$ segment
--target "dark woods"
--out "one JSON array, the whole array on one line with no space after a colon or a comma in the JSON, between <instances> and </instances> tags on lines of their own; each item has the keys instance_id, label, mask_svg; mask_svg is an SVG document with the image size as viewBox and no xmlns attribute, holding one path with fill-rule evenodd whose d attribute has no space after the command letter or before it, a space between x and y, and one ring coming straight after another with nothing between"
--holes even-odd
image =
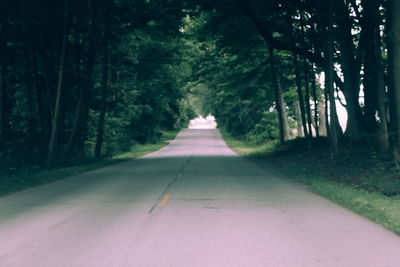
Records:
<instances>
[{"instance_id":1,"label":"dark woods","mask_svg":"<svg viewBox=\"0 0 400 267\"><path fill-rule=\"evenodd\" d=\"M16 1L4 0L0 2L0 148L1 168L15 168L29 164L49 167L122 152L136 142L152 142L158 138L161 130L182 126L195 115L212 113L216 116L219 124L233 134L243 136L255 142L278 138L282 144L296 136L304 136L311 147L313 137L328 136L333 156L339 152L341 143L356 144L367 139L376 143L381 151L395 151L399 156L400 132L400 6L399 0L349 0L331 1L309 0L277 1L236 1L110 0ZM343 105L348 116L346 129L342 129L339 122L336 105ZM324 73L324 84L318 78Z\"/></svg>"},{"instance_id":2,"label":"dark woods","mask_svg":"<svg viewBox=\"0 0 400 267\"><path fill-rule=\"evenodd\" d=\"M16 167L31 164L51 166L73 162L95 156L110 155L129 149L133 142L150 142L158 138L160 130L174 128L179 112L181 77L177 77L179 47L178 30L182 11L180 7L139 1L90 0L82 1L73 0L55 1L6 1L0 2L0 102L0 146L1 167Z\"/></svg>"}]
</instances>

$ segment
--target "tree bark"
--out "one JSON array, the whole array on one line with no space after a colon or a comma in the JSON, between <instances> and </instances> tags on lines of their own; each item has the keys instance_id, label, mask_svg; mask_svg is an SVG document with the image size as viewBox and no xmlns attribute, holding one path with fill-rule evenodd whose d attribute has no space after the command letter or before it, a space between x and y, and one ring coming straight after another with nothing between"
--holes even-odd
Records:
<instances>
[{"instance_id":1,"label":"tree bark","mask_svg":"<svg viewBox=\"0 0 400 267\"><path fill-rule=\"evenodd\" d=\"M111 27L111 0L106 0L106 21L104 39L103 63L102 68L102 87L101 104L101 108L100 112L97 132L97 136L95 150L95 157L97 158L101 157L102 151L102 147L104 132L105 117L107 108L107 93L109 74L109 50L108 46L110 37Z\"/></svg>"},{"instance_id":2,"label":"tree bark","mask_svg":"<svg viewBox=\"0 0 400 267\"><path fill-rule=\"evenodd\" d=\"M302 86L300 73L298 60L297 55L294 54L292 55L293 59L294 67L295 79L297 91L298 99L300 107L300 111L302 124L304 134L307 140L308 146L309 144L309 133L307 127L307 123L305 111L304 99Z\"/></svg>"},{"instance_id":3,"label":"tree bark","mask_svg":"<svg viewBox=\"0 0 400 267\"><path fill-rule=\"evenodd\" d=\"M328 138L329 140L330 136L330 132L329 115L329 93L327 88L326 87L326 78L325 80L324 97L324 111L325 117L324 115L325 121L324 119L325 123L326 135ZM325 69L325 77L327 73L327 72Z\"/></svg>"},{"instance_id":4,"label":"tree bark","mask_svg":"<svg viewBox=\"0 0 400 267\"><path fill-rule=\"evenodd\" d=\"M7 84L8 68L6 58L7 51L6 40L6 30L5 32L6 24L5 12L6 8L5 3L0 3L0 8L3 10L0 13L0 151L2 150L4 143L7 131L7 100L6 102Z\"/></svg>"},{"instance_id":5,"label":"tree bark","mask_svg":"<svg viewBox=\"0 0 400 267\"><path fill-rule=\"evenodd\" d=\"M297 132L297 136L302 137L304 137L303 126L301 114L300 105L299 101L295 101L294 105L295 105L296 124Z\"/></svg>"},{"instance_id":6,"label":"tree bark","mask_svg":"<svg viewBox=\"0 0 400 267\"><path fill-rule=\"evenodd\" d=\"M388 5L389 14L388 15L388 43L389 73L394 94L395 98L396 107L396 116L397 138L396 150L395 150L397 157L397 161L399 160L400 150L400 0L389 0Z\"/></svg>"},{"instance_id":7,"label":"tree bark","mask_svg":"<svg viewBox=\"0 0 400 267\"><path fill-rule=\"evenodd\" d=\"M32 61L32 52L30 48L26 45L23 50L24 50L24 79L25 87L27 94L28 113L27 130L31 138L35 136L37 131L36 118L37 110L36 112L37 103L35 102L34 91L33 73L34 73Z\"/></svg>"},{"instance_id":8,"label":"tree bark","mask_svg":"<svg viewBox=\"0 0 400 267\"><path fill-rule=\"evenodd\" d=\"M305 102L306 114L307 118L308 132L310 136L311 139L313 135L312 126L312 119L310 103L310 80L309 78L310 74L309 70L309 66L306 59L304 58L303 57L304 68L305 88Z\"/></svg>"},{"instance_id":9,"label":"tree bark","mask_svg":"<svg viewBox=\"0 0 400 267\"><path fill-rule=\"evenodd\" d=\"M319 135L322 136L327 136L327 130L326 113L326 108L324 102L325 104L324 97L320 104L319 102L318 108L319 118Z\"/></svg>"},{"instance_id":10,"label":"tree bark","mask_svg":"<svg viewBox=\"0 0 400 267\"><path fill-rule=\"evenodd\" d=\"M69 32L69 4L68 0L65 0L64 22L63 39L62 43L60 61L60 65L58 75L58 81L57 88L56 101L54 110L54 114L52 122L52 128L46 161L46 166L51 167L54 162L56 158L58 147L58 140L60 120L61 114L60 115L61 107L61 100L63 92L64 71L65 63L65 58L67 47Z\"/></svg>"},{"instance_id":11,"label":"tree bark","mask_svg":"<svg viewBox=\"0 0 400 267\"><path fill-rule=\"evenodd\" d=\"M328 47L328 55L329 59L328 72L326 72L325 78L326 84L325 88L329 93L330 118L329 130L330 129L329 133L329 137L331 145L331 153L333 159L338 152L338 140L337 131L336 127L338 123L337 120L336 107L334 94L333 81L334 66L333 55L334 51L333 44L333 9L332 5L334 0L329 0L329 19L328 32L329 36Z\"/></svg>"},{"instance_id":12,"label":"tree bark","mask_svg":"<svg viewBox=\"0 0 400 267\"><path fill-rule=\"evenodd\" d=\"M32 60L33 60L32 65L33 63L33 77L35 81L35 88L36 100L38 115L41 130L40 130L42 138L45 140L48 140L49 134L49 125L50 125L46 111L45 106L46 100L44 96L43 87L40 81L39 69L36 56L34 56Z\"/></svg>"},{"instance_id":13,"label":"tree bark","mask_svg":"<svg viewBox=\"0 0 400 267\"><path fill-rule=\"evenodd\" d=\"M346 4L343 0L337 2L335 0L337 15L336 17L340 32L338 32L341 57L341 63L344 79L344 84L343 93L346 99L346 107L348 115L348 121L346 131L346 133L351 141L358 142L361 136L361 124L360 126L361 112L358 101L358 97L360 88L359 84L360 74L360 69L355 59L354 47L354 43L351 32L352 29Z\"/></svg>"},{"instance_id":14,"label":"tree bark","mask_svg":"<svg viewBox=\"0 0 400 267\"><path fill-rule=\"evenodd\" d=\"M316 137L319 137L320 133L320 128L321 124L319 122L319 117L322 116L320 112L318 111L320 111L318 102L319 102L317 95L317 82L315 78L315 69L313 64L312 68L312 72L313 76L312 81L312 93L314 105L314 117L315 127Z\"/></svg>"},{"instance_id":15,"label":"tree bark","mask_svg":"<svg viewBox=\"0 0 400 267\"><path fill-rule=\"evenodd\" d=\"M270 46L269 45L269 49L270 63L271 71L274 87L275 102L276 108L278 114L279 132L279 139L281 144L284 144L285 141L289 139L289 130L287 118L283 96L282 89L279 82L278 74L275 63L274 54L274 49Z\"/></svg>"},{"instance_id":16,"label":"tree bark","mask_svg":"<svg viewBox=\"0 0 400 267\"><path fill-rule=\"evenodd\" d=\"M365 0L363 2L364 14L363 29L365 36L365 46L366 48L364 70L365 80L364 88L365 96L365 107L368 108L365 113L368 125L376 126L376 120L375 116L377 110L378 111L379 121L379 138L381 150L386 152L389 148L388 121L387 122L386 101L387 97L384 79L384 72L382 60L381 43L379 13L379 3L374 0ZM369 103L366 102L368 98Z\"/></svg>"},{"instance_id":17,"label":"tree bark","mask_svg":"<svg viewBox=\"0 0 400 267\"><path fill-rule=\"evenodd\" d=\"M2 145L3 146L6 134L6 124L7 126L6 119L6 83L7 69L7 65L1 61L0 66L0 144L0 152L1 150Z\"/></svg>"},{"instance_id":18,"label":"tree bark","mask_svg":"<svg viewBox=\"0 0 400 267\"><path fill-rule=\"evenodd\" d=\"M88 3L91 15L90 19L89 34L89 45L86 63L83 71L82 88L79 95L79 99L74 118L73 127L67 146L67 152L69 159L73 153L75 157L81 157L84 152L84 145L87 133L87 127L89 112L91 93L93 85L92 78L97 47L97 0L88 0Z\"/></svg>"},{"instance_id":19,"label":"tree bark","mask_svg":"<svg viewBox=\"0 0 400 267\"><path fill-rule=\"evenodd\" d=\"M376 113L378 109L378 103L377 99L378 93L378 71L376 50L377 40L375 40L376 35L375 31L378 26L378 4L376 0L362 0L363 14L361 23L362 29L361 34L366 38L363 38L365 50L364 59L364 77L363 81L364 89L364 124L367 132L372 133L377 131Z\"/></svg>"}]
</instances>

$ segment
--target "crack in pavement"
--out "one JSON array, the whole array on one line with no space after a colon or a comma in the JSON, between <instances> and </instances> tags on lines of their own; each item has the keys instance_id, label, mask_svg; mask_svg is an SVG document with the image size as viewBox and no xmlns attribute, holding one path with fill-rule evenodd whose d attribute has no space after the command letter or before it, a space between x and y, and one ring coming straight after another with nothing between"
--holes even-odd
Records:
<instances>
[{"instance_id":1,"label":"crack in pavement","mask_svg":"<svg viewBox=\"0 0 400 267\"><path fill-rule=\"evenodd\" d=\"M191 155L184 163L181 168L180 168L172 181L170 181L170 182L161 193L159 197L155 203L149 211L150 212L147 212L151 214L163 197L165 193L166 193L171 186L175 184L181 175L186 166L187 166L193 157Z\"/></svg>"}]
</instances>

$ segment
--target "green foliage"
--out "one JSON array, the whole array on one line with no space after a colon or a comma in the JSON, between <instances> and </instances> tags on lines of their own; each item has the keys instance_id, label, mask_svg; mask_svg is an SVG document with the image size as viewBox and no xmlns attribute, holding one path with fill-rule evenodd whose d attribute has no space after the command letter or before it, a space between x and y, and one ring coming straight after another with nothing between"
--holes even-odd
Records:
<instances>
[{"instance_id":1,"label":"green foliage","mask_svg":"<svg viewBox=\"0 0 400 267\"><path fill-rule=\"evenodd\" d=\"M192 41L187 42L197 54L194 58L194 63L192 80L186 86L186 102L196 114L204 116L212 114L216 117L218 125L222 127L235 136L240 136L255 143L259 143L277 138L277 122L275 113L270 112L274 99L267 59L267 48L263 42L258 36L250 23L244 23L243 17L237 17L227 21L222 19L219 15L213 12L203 12L191 17L187 16L184 21L185 37ZM237 39L237 31L247 33ZM280 53L279 56L286 57L286 53ZM217 36L216 29L219 33Z\"/></svg>"},{"instance_id":2,"label":"green foliage","mask_svg":"<svg viewBox=\"0 0 400 267\"><path fill-rule=\"evenodd\" d=\"M183 3L170 4L165 1L142 1L111 0L111 6L108 10L105 1L84 1L68 0L69 30L64 70L65 76L63 84L64 92L61 97L61 108L60 129L57 141L57 163L64 165L93 157L98 134L99 113L102 108L102 71L105 47L104 42L106 24L105 19L107 13L111 12L111 34L108 44L110 56L108 88L106 103L107 112L104 129L103 156L111 156L125 151L135 143L153 143L159 141L162 130L172 130L182 124L178 122L182 116L186 121L193 116L187 108L183 106L184 86L188 77L192 74L190 58L193 52L179 30L183 16ZM58 2L44 0L39 3L27 3L19 5L12 1L6 0L0 4L0 65L5 68L5 91L2 96L7 104L5 108L6 122L1 121L0 130L0 169L19 168L29 165L41 166L47 154L52 124L60 65L60 58L65 10L64 1ZM76 121L81 121L78 125L77 136L72 141L73 150L69 142L72 137ZM83 150L75 149L82 143Z\"/></svg>"},{"instance_id":3,"label":"green foliage","mask_svg":"<svg viewBox=\"0 0 400 267\"><path fill-rule=\"evenodd\" d=\"M259 144L278 139L277 117L277 116L276 112L264 112L264 113L261 119L254 127L254 128L245 135L247 141L253 144Z\"/></svg>"}]
</instances>

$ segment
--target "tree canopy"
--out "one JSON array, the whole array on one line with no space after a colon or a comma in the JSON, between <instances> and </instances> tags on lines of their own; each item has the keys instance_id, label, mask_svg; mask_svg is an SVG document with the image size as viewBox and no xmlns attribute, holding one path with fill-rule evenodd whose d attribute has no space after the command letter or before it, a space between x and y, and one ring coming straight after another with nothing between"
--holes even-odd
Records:
<instances>
[{"instance_id":1,"label":"tree canopy","mask_svg":"<svg viewBox=\"0 0 400 267\"><path fill-rule=\"evenodd\" d=\"M162 130L183 127L195 116L213 114L219 125L232 134L246 138L254 143L276 140L282 143L297 136L304 136L310 146L312 138L326 136L330 142L333 157L343 144L352 144L372 139L381 151L393 151L397 161L400 157L400 75L399 0L343 0L337 1L305 0L250 1L238 0L199 1L151 0L19 1L3 0L0 4L0 145L1 168L17 167L28 164L53 166L89 158L110 155L124 151L136 142L151 142L159 137ZM336 105L343 105L347 114L346 128L341 128Z\"/></svg>"}]
</instances>

